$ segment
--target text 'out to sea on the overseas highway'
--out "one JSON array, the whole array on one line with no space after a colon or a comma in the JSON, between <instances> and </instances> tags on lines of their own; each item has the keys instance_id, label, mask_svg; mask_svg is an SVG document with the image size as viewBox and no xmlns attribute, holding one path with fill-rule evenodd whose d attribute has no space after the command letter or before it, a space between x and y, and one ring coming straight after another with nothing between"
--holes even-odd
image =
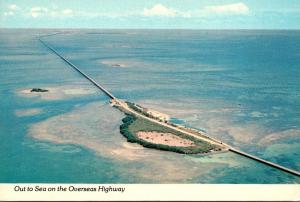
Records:
<instances>
[{"instance_id":1,"label":"text 'out to sea on the overseas highway'","mask_svg":"<svg viewBox=\"0 0 300 202\"><path fill-rule=\"evenodd\" d=\"M60 185L61 186L53 187L49 186L45 187L41 186L14 186L14 191L17 192L105 192L103 193L118 192L122 193L125 191L125 187L107 186L102 185L98 186L76 186L72 185L68 186L64 186Z\"/></svg>"}]
</instances>

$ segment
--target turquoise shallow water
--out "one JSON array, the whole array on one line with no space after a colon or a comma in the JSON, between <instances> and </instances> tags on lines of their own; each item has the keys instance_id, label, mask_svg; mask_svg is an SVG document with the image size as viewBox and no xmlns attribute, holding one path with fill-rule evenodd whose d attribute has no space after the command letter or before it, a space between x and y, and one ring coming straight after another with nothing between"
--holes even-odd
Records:
<instances>
[{"instance_id":1,"label":"turquoise shallow water","mask_svg":"<svg viewBox=\"0 0 300 202\"><path fill-rule=\"evenodd\" d=\"M63 35L57 35L44 39L51 45L87 73L110 90L117 96L166 113L187 126L201 129L225 142L269 160L300 171L299 155L300 151L299 127L300 97L299 86L300 46L300 31L207 31L137 30L69 30ZM208 156L187 156L141 148L137 145L129 145L117 130L123 115L108 105L108 99L81 76L43 46L37 39L38 35L52 33L54 30L0 30L0 66L1 70L0 79L0 126L1 148L0 182L7 182L139 183L300 183L299 178L284 173L230 153ZM49 88L51 93L45 96L31 96L23 90L34 87Z\"/></svg>"}]
</instances>

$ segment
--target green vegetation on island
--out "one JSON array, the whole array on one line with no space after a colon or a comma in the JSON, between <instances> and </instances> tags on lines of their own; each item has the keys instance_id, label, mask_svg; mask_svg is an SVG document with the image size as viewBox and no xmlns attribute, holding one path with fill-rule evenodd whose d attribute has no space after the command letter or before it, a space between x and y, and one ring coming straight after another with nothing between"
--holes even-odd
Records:
<instances>
[{"instance_id":1,"label":"green vegetation on island","mask_svg":"<svg viewBox=\"0 0 300 202\"><path fill-rule=\"evenodd\" d=\"M50 90L38 88L33 88L33 90L32 88L30 92L47 92Z\"/></svg>"},{"instance_id":2,"label":"green vegetation on island","mask_svg":"<svg viewBox=\"0 0 300 202\"><path fill-rule=\"evenodd\" d=\"M168 151L172 151L174 152L186 154L207 153L213 150L217 151L220 149L215 145L213 145L207 142L205 142L193 137L172 129L152 122L146 119L134 116L134 115L126 113L126 117L122 119L123 124L120 127L120 132L127 138L128 142L138 143L145 147ZM175 146L171 146L163 144L157 144L143 140L137 136L137 132L153 132L153 131L157 132L166 133L170 133L184 139L192 141L195 144L192 146L185 147Z\"/></svg>"}]
</instances>

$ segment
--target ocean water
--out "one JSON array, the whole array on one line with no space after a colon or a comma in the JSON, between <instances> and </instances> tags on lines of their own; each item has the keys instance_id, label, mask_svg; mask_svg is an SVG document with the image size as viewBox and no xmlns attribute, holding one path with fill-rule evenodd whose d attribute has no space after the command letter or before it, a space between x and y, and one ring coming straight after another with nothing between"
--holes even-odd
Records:
<instances>
[{"instance_id":1,"label":"ocean water","mask_svg":"<svg viewBox=\"0 0 300 202\"><path fill-rule=\"evenodd\" d=\"M44 40L73 63L109 90L117 97L169 114L173 121L204 131L208 134L236 147L265 159L296 170L300 170L300 79L300 31L261 31L165 30L17 30L9 29L0 31L0 110L0 182L120 183L300 183L299 178L258 163L229 152L215 155L204 156L198 155L184 155L144 148L135 144L127 143L119 132L119 126L124 115L110 106L108 98L38 41L38 36L60 31L64 33L44 38ZM51 89L49 93L40 95L33 95L27 90L36 87Z\"/></svg>"}]
</instances>

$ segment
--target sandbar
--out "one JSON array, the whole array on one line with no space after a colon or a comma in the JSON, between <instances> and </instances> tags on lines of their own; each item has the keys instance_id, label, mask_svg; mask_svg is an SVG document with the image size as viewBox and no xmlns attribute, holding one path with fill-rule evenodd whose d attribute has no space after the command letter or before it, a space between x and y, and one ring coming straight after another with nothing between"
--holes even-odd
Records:
<instances>
[{"instance_id":1,"label":"sandbar","mask_svg":"<svg viewBox=\"0 0 300 202\"><path fill-rule=\"evenodd\" d=\"M186 147L195 146L195 144L193 141L186 139L180 137L170 133L165 133L153 131L149 132L141 131L139 132L137 132L137 134L138 138L142 139L148 142L150 142L156 144L161 144L171 146L182 147Z\"/></svg>"},{"instance_id":2,"label":"sandbar","mask_svg":"<svg viewBox=\"0 0 300 202\"><path fill-rule=\"evenodd\" d=\"M19 109L15 111L16 116L21 117L29 116L33 116L41 113L42 111L42 109L36 108L32 108L30 109Z\"/></svg>"}]
</instances>

